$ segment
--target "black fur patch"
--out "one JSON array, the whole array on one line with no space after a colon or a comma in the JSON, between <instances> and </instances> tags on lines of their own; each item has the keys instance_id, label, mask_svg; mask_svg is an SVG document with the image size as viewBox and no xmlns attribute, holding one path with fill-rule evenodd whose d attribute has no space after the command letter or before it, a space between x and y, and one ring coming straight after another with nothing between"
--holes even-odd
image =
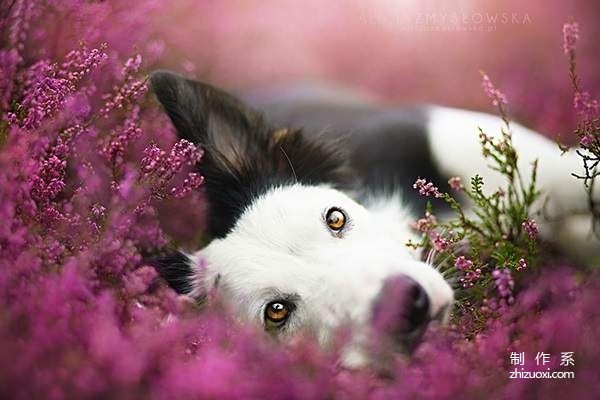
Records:
<instances>
[{"instance_id":1,"label":"black fur patch","mask_svg":"<svg viewBox=\"0 0 600 400\"><path fill-rule=\"evenodd\" d=\"M205 188L209 207L208 222L210 234L215 237L224 237L234 226L238 218L254 199L273 187L295 183L312 184L328 183L340 188L348 181L347 156L340 150L344 147L334 141L304 136L300 130L274 130L266 122L262 115L252 110L230 95L209 85L187 79L168 71L156 71L151 76L152 85L157 96L176 127L179 136L203 147L206 153L198 167L205 179Z\"/></svg>"},{"instance_id":2,"label":"black fur patch","mask_svg":"<svg viewBox=\"0 0 600 400\"><path fill-rule=\"evenodd\" d=\"M366 195L384 195L399 191L416 212L422 212L426 205L427 199L417 194L412 187L416 179L420 177L430 179L443 191L448 191L447 178L439 171L430 150L430 145L426 129L427 121L427 108L418 106L410 107L392 107L373 104L358 100L353 101L337 96L323 96L319 90L312 90L298 98L285 93L275 93L265 96L254 96L250 101L265 111L267 119L275 126L302 126L308 136L326 131L330 137L338 139L343 138L349 155L349 162L356 180L356 185ZM446 210L445 205L440 202L432 202L438 210Z\"/></svg>"},{"instance_id":3,"label":"black fur patch","mask_svg":"<svg viewBox=\"0 0 600 400\"><path fill-rule=\"evenodd\" d=\"M166 280L166 281L170 287L180 294L189 294L192 290L192 280L194 273L192 260L183 253L176 250L174 250L164 254L153 258L149 260L150 264L155 267L161 277Z\"/></svg>"}]
</instances>

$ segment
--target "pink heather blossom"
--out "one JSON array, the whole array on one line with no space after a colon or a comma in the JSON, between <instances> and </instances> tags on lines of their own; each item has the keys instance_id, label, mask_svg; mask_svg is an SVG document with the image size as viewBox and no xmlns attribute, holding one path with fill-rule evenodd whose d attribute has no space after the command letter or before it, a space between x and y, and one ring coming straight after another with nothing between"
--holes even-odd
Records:
<instances>
[{"instance_id":1,"label":"pink heather blossom","mask_svg":"<svg viewBox=\"0 0 600 400\"><path fill-rule=\"evenodd\" d=\"M450 241L438 233L434 231L430 231L429 234L429 238L431 241L432 245L435 250L439 252L444 251L447 249L450 244Z\"/></svg>"},{"instance_id":2,"label":"pink heather blossom","mask_svg":"<svg viewBox=\"0 0 600 400\"><path fill-rule=\"evenodd\" d=\"M582 135L580 139L580 145L583 147L587 147L585 148L592 146L595 141L595 139L593 135L589 133L585 133L587 134Z\"/></svg>"},{"instance_id":3,"label":"pink heather blossom","mask_svg":"<svg viewBox=\"0 0 600 400\"><path fill-rule=\"evenodd\" d=\"M463 256L458 256L455 261L455 266L460 272L459 277L459 281L462 287L466 289L474 286L477 281L481 278L482 274L482 270L479 268L474 268L474 263L470 260Z\"/></svg>"},{"instance_id":4,"label":"pink heather blossom","mask_svg":"<svg viewBox=\"0 0 600 400\"><path fill-rule=\"evenodd\" d=\"M23 73L24 86L22 98L17 101L17 112L8 113L8 119L11 124L16 124L27 129L37 128L45 118L52 117L66 101L68 96L76 90L79 82L106 59L107 55L100 49L89 50L84 47L80 50L76 50L67 54L65 61L60 65L44 60L34 64Z\"/></svg>"},{"instance_id":5,"label":"pink heather blossom","mask_svg":"<svg viewBox=\"0 0 600 400\"><path fill-rule=\"evenodd\" d=\"M463 271L471 269L473 266L473 262L465 257L466 256L460 256L456 258L455 263L455 267L458 269Z\"/></svg>"},{"instance_id":6,"label":"pink heather blossom","mask_svg":"<svg viewBox=\"0 0 600 400\"><path fill-rule=\"evenodd\" d=\"M482 86L487 96L491 99L494 106L504 106L508 104L506 97L502 92L495 88L488 75L482 72Z\"/></svg>"},{"instance_id":7,"label":"pink heather blossom","mask_svg":"<svg viewBox=\"0 0 600 400\"><path fill-rule=\"evenodd\" d=\"M421 218L416 221L416 223L412 224L412 227L417 230L424 233L427 233L437 225L437 220L435 216L431 213L430 212L426 212L424 218Z\"/></svg>"},{"instance_id":8,"label":"pink heather blossom","mask_svg":"<svg viewBox=\"0 0 600 400\"><path fill-rule=\"evenodd\" d=\"M118 168L123 162L126 148L132 141L138 138L142 135L142 131L140 127L139 116L140 109L139 106L134 106L130 114L124 121L122 126L118 127L117 130L112 130L108 136L102 149L102 153L113 168Z\"/></svg>"},{"instance_id":9,"label":"pink heather blossom","mask_svg":"<svg viewBox=\"0 0 600 400\"><path fill-rule=\"evenodd\" d=\"M126 61L122 70L121 73L124 78L127 78L137 73L138 73L142 63L142 57L140 54L136 54L135 56L130 58Z\"/></svg>"},{"instance_id":10,"label":"pink heather blossom","mask_svg":"<svg viewBox=\"0 0 600 400\"><path fill-rule=\"evenodd\" d=\"M463 190L464 188L462 181L460 177L451 177L448 181L449 186L454 190L457 191Z\"/></svg>"},{"instance_id":11,"label":"pink heather blossom","mask_svg":"<svg viewBox=\"0 0 600 400\"><path fill-rule=\"evenodd\" d=\"M413 188L418 190L419 194L423 196L439 198L443 196L439 191L439 189L435 186L434 186L432 182L428 182L424 179L418 178L413 185Z\"/></svg>"},{"instance_id":12,"label":"pink heather blossom","mask_svg":"<svg viewBox=\"0 0 600 400\"><path fill-rule=\"evenodd\" d=\"M579 27L578 23L574 22L570 22L563 25L563 50L565 54L571 53L575 51L575 47L577 42L579 38Z\"/></svg>"},{"instance_id":13,"label":"pink heather blossom","mask_svg":"<svg viewBox=\"0 0 600 400\"><path fill-rule=\"evenodd\" d=\"M464 271L462 275L459 279L459 281L464 289L470 288L474 286L477 281L481 278L482 274L482 272L480 268L475 268L477 269L472 269Z\"/></svg>"},{"instance_id":14,"label":"pink heather blossom","mask_svg":"<svg viewBox=\"0 0 600 400\"><path fill-rule=\"evenodd\" d=\"M593 98L589 92L583 91L576 91L575 95L574 93L573 104L575 109L581 118L586 121L590 121L599 116L600 112L600 103L597 99Z\"/></svg>"},{"instance_id":15,"label":"pink heather blossom","mask_svg":"<svg viewBox=\"0 0 600 400\"><path fill-rule=\"evenodd\" d=\"M527 268L527 264L525 260L525 259L522 258L518 260L517 266L517 270L520 271L525 270Z\"/></svg>"},{"instance_id":16,"label":"pink heather blossom","mask_svg":"<svg viewBox=\"0 0 600 400\"><path fill-rule=\"evenodd\" d=\"M187 140L181 138L172 148L168 154L153 143L143 151L145 156L141 161L142 180L143 179L151 184L154 195L158 197L164 197L168 191L170 195L179 198L184 196L199 187L203 182L203 177L196 173L192 172L184 179L181 187L174 187L169 190L167 190L167 186L172 180L175 175L185 166L191 167L196 165L202 159L203 151Z\"/></svg>"},{"instance_id":17,"label":"pink heather blossom","mask_svg":"<svg viewBox=\"0 0 600 400\"><path fill-rule=\"evenodd\" d=\"M510 270L506 269L497 269L492 272L492 275L495 281L496 288L501 298L505 299L509 303L507 304L512 304L513 300L514 281L511 274Z\"/></svg>"},{"instance_id":18,"label":"pink heather blossom","mask_svg":"<svg viewBox=\"0 0 600 400\"><path fill-rule=\"evenodd\" d=\"M138 73L142 63L142 56L138 54L126 61L124 66L121 71L122 81L113 87L111 92L103 95L104 104L98 113L106 118L111 111L123 109L129 104L134 104L136 100L140 98L147 92L148 86L146 80L139 80L134 76Z\"/></svg>"},{"instance_id":19,"label":"pink heather blossom","mask_svg":"<svg viewBox=\"0 0 600 400\"><path fill-rule=\"evenodd\" d=\"M181 187L175 187L171 189L171 193L175 198L180 198L185 196L194 190L198 189L204 182L204 178L198 173L194 172L190 172L187 177L183 181Z\"/></svg>"},{"instance_id":20,"label":"pink heather blossom","mask_svg":"<svg viewBox=\"0 0 600 400\"><path fill-rule=\"evenodd\" d=\"M539 229L535 220L533 219L528 219L522 223L522 227L527 234L531 240L535 240L537 237L539 233Z\"/></svg>"}]
</instances>

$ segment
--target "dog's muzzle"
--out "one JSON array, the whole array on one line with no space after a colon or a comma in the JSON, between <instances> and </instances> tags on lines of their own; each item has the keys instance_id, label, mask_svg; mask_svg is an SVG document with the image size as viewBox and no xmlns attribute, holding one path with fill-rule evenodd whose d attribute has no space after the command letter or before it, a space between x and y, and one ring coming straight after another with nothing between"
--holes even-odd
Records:
<instances>
[{"instance_id":1,"label":"dog's muzzle","mask_svg":"<svg viewBox=\"0 0 600 400\"><path fill-rule=\"evenodd\" d=\"M420 341L430 320L430 301L425 289L413 279L403 275L398 275L385 281L381 293L372 310L372 327L379 338L384 338L398 350L404 352L411 353Z\"/></svg>"}]
</instances>

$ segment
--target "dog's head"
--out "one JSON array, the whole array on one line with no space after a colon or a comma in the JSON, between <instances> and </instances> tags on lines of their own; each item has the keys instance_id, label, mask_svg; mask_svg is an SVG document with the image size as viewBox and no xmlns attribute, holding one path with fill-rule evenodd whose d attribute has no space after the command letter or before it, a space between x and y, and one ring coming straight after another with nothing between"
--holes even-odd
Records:
<instances>
[{"instance_id":1,"label":"dog's head","mask_svg":"<svg viewBox=\"0 0 600 400\"><path fill-rule=\"evenodd\" d=\"M160 70L150 77L154 91L176 127L179 136L201 146L206 153L198 167L205 178L204 188L209 207L208 228L213 239L205 248L189 258L181 254L163 259L161 268L173 286L196 297L218 284L218 293L245 319L256 322L277 337L287 338L301 332L313 334L324 344L328 343L336 329L342 326L350 327L353 334L345 359L349 365L366 361L364 352L373 326L385 330L405 351L417 340L430 320L444 318L453 299L452 289L434 268L416 258L404 245L409 236L408 220L396 198L394 202L373 198L362 206L345 191L352 178L340 143L305 136L298 129L272 129L261 116L230 95L208 85Z\"/></svg>"}]
</instances>

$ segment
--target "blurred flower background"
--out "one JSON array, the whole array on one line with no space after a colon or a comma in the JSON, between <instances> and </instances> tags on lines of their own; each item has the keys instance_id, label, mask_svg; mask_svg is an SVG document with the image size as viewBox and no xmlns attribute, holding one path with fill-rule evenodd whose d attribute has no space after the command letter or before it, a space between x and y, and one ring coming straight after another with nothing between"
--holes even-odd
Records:
<instances>
[{"instance_id":1,"label":"blurred flower background","mask_svg":"<svg viewBox=\"0 0 600 400\"><path fill-rule=\"evenodd\" d=\"M562 50L562 24L572 18L579 22L578 69L588 91L600 93L598 69L600 4L587 1L453 1L380 0L374 1L166 1L2 0L0 7L0 379L0 398L13 398L377 398L598 398L600 394L600 351L596 333L600 328L600 282L594 273L562 259L528 272L518 279L497 275L498 289L515 291L514 305L482 322L486 328L473 335L480 313L466 314L449 329L433 329L410 362L399 358L383 378L372 371L346 371L336 364L336 351L320 351L308 338L287 349L277 345L258 332L229 320L222 304L199 310L166 287L143 259L170 242L194 248L201 240L204 206L200 190L202 180L189 167L203 155L175 137L172 127L147 92L146 77L151 69L167 67L235 91L302 81L331 81L394 103L430 102L491 111L481 88L479 70L484 69L509 98L510 115L551 136L574 143L573 95ZM574 379L509 379L510 353L526 352L525 370L562 369L556 359L561 352L575 352ZM550 365L537 366L533 358L540 351L555 356Z\"/></svg>"},{"instance_id":2,"label":"blurred flower background","mask_svg":"<svg viewBox=\"0 0 600 400\"><path fill-rule=\"evenodd\" d=\"M484 1L394 0L311 2L279 1L174 2L158 21L161 31L156 36L164 41L166 53L160 64L190 73L232 89L242 89L307 80L334 82L371 93L386 100L401 103L429 102L478 109L489 109L479 85L479 70L485 70L511 99L513 117L551 135L568 136L573 125L571 112L572 91L564 74L566 62L561 56L561 25L570 18L577 20L586 32L579 43L580 73L592 91L600 86L596 65L600 44L596 38L600 4L582 0L568 2L526 1Z\"/></svg>"}]
</instances>

